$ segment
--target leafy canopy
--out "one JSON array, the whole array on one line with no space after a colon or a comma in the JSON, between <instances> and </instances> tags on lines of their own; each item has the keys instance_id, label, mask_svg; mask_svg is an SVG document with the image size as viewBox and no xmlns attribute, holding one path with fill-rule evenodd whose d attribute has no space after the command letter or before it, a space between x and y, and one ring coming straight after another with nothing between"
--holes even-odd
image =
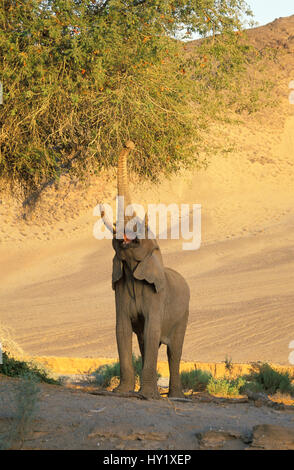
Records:
<instances>
[{"instance_id":1,"label":"leafy canopy","mask_svg":"<svg viewBox=\"0 0 294 470\"><path fill-rule=\"evenodd\" d=\"M210 118L215 118L224 106L237 107L241 100L238 85L246 64L256 57L239 33L245 18L251 14L244 0L103 0L2 0L0 6L0 78L4 90L3 103L0 107L0 179L14 183L19 181L25 190L32 191L48 180L58 178L61 172L70 170L79 176L86 172L93 171L116 164L118 151L124 141L130 138L135 141L137 149L131 162L133 171L154 179L162 172L168 173L197 162L197 149L201 148L201 130ZM188 39L193 32L204 38L190 54L186 43L178 39ZM239 109L252 106L252 98L249 92Z\"/></svg>"}]
</instances>

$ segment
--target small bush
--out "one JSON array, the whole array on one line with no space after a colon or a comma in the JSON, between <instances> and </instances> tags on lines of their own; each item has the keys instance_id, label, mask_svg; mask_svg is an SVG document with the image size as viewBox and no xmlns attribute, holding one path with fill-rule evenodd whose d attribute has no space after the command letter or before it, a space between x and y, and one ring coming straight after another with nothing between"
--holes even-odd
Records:
<instances>
[{"instance_id":1,"label":"small bush","mask_svg":"<svg viewBox=\"0 0 294 470\"><path fill-rule=\"evenodd\" d=\"M17 448L21 449L26 437L30 433L32 421L36 413L40 391L38 384L38 380L34 372L24 375L22 381L18 389L16 397L16 408L15 421L11 431L11 437Z\"/></svg>"},{"instance_id":2,"label":"small bush","mask_svg":"<svg viewBox=\"0 0 294 470\"><path fill-rule=\"evenodd\" d=\"M245 385L242 388L242 393L243 391L246 395L246 391L254 393L264 393L265 391L263 387L260 383L254 382L250 382L246 381Z\"/></svg>"},{"instance_id":3,"label":"small bush","mask_svg":"<svg viewBox=\"0 0 294 470\"><path fill-rule=\"evenodd\" d=\"M18 385L15 398L15 412L13 420L10 426L6 431L5 434L0 436L0 450L17 449L22 449L24 441L30 433L33 419L37 410L40 390L38 383L39 381L34 373L26 373L22 378Z\"/></svg>"},{"instance_id":4,"label":"small bush","mask_svg":"<svg viewBox=\"0 0 294 470\"><path fill-rule=\"evenodd\" d=\"M3 364L0 364L0 373L7 376L12 377L22 377L29 376L36 379L38 381L47 383L52 384L60 384L60 381L50 377L48 373L45 368L43 368L36 364L17 359L13 357L7 352L3 352Z\"/></svg>"},{"instance_id":5,"label":"small bush","mask_svg":"<svg viewBox=\"0 0 294 470\"><path fill-rule=\"evenodd\" d=\"M205 390L209 382L212 377L210 373L199 369L193 369L195 370L187 371L189 372L184 371L180 374L182 386L185 389L191 389L194 391L198 391Z\"/></svg>"},{"instance_id":6,"label":"small bush","mask_svg":"<svg viewBox=\"0 0 294 470\"><path fill-rule=\"evenodd\" d=\"M141 356L135 357L137 356L133 355L133 365L135 373L135 376L137 376L141 379L142 373L142 369L143 367L142 362L142 358Z\"/></svg>"},{"instance_id":7,"label":"small bush","mask_svg":"<svg viewBox=\"0 0 294 470\"><path fill-rule=\"evenodd\" d=\"M214 395L231 396L236 396L240 395L242 387L244 387L246 380L241 377L236 378L238 379L230 380L225 378L221 378L217 379L212 377L211 378L207 386L207 390L210 394Z\"/></svg>"},{"instance_id":8,"label":"small bush","mask_svg":"<svg viewBox=\"0 0 294 470\"><path fill-rule=\"evenodd\" d=\"M99 367L93 374L95 378L96 384L103 387L108 387L110 384L112 378L115 377L120 377L120 364L121 363L118 362L111 364L106 364Z\"/></svg>"},{"instance_id":9,"label":"small bush","mask_svg":"<svg viewBox=\"0 0 294 470\"><path fill-rule=\"evenodd\" d=\"M255 365L255 369L247 378L251 387L255 387L261 390L270 394L273 394L277 392L294 394L294 388L291 382L291 378L288 372L283 373L273 369L269 364L265 363L260 365Z\"/></svg>"},{"instance_id":10,"label":"small bush","mask_svg":"<svg viewBox=\"0 0 294 470\"><path fill-rule=\"evenodd\" d=\"M120 362L116 362L112 364L106 364L99 367L93 374L96 380L96 384L103 387L108 387L110 384L112 378L115 377L120 378ZM133 361L133 365L135 373L135 377L139 377L141 380L142 370L142 359L140 356L136 357L133 353L132 359ZM161 376L157 373L158 378Z\"/></svg>"}]
</instances>

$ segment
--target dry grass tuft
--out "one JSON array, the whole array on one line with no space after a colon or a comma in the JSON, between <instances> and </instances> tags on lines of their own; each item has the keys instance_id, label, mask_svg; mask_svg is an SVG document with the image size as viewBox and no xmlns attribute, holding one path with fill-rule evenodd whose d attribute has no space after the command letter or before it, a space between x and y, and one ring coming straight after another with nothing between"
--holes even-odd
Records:
<instances>
[{"instance_id":1,"label":"dry grass tuft","mask_svg":"<svg viewBox=\"0 0 294 470\"><path fill-rule=\"evenodd\" d=\"M0 340L2 352L5 352L11 356L19 359L23 357L24 356L24 352L21 347L17 344L13 338L13 333L11 329L7 327L0 323Z\"/></svg>"}]
</instances>

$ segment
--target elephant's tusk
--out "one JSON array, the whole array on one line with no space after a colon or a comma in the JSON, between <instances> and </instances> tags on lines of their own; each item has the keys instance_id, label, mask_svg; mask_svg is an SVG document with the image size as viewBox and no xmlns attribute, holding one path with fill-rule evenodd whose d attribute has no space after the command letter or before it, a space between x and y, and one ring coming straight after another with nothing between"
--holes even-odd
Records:
<instances>
[{"instance_id":1,"label":"elephant's tusk","mask_svg":"<svg viewBox=\"0 0 294 470\"><path fill-rule=\"evenodd\" d=\"M103 204L100 204L99 209L100 207L100 211L101 217L107 229L114 234L116 234L116 225L111 223L107 217L105 213L105 210Z\"/></svg>"}]
</instances>

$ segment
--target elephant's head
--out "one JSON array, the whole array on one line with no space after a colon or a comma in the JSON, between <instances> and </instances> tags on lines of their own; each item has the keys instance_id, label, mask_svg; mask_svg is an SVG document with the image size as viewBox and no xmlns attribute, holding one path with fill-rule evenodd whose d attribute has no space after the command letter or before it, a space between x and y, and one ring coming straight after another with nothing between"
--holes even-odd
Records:
<instances>
[{"instance_id":1,"label":"elephant's head","mask_svg":"<svg viewBox=\"0 0 294 470\"><path fill-rule=\"evenodd\" d=\"M124 273L124 267L129 269L132 272L135 279L147 281L149 284L153 284L157 292L163 289L165 280L164 269L161 254L156 240L140 239L136 239L127 244L122 240L113 239L113 246L116 253L113 260L113 268L112 279L113 285L123 277Z\"/></svg>"},{"instance_id":2,"label":"elephant's head","mask_svg":"<svg viewBox=\"0 0 294 470\"><path fill-rule=\"evenodd\" d=\"M159 247L156 239L147 239L147 223L143 219L142 224L145 224L145 228L146 238L141 238L137 237L133 239L129 239L125 232L126 225L130 217L123 215L123 223L124 233L121 239L116 237L116 227L113 228L114 237L113 238L113 247L116 253L113 260L113 271L112 275L113 289L116 282L120 280L124 274L124 266L132 272L134 277L139 280L144 280L153 285L158 293L164 287L165 279L162 259ZM130 151L135 147L133 142L129 141L119 155L117 181L117 186L118 196L124 196L124 206L126 207L131 204L131 200L129 188L127 166L127 157Z\"/></svg>"}]
</instances>

